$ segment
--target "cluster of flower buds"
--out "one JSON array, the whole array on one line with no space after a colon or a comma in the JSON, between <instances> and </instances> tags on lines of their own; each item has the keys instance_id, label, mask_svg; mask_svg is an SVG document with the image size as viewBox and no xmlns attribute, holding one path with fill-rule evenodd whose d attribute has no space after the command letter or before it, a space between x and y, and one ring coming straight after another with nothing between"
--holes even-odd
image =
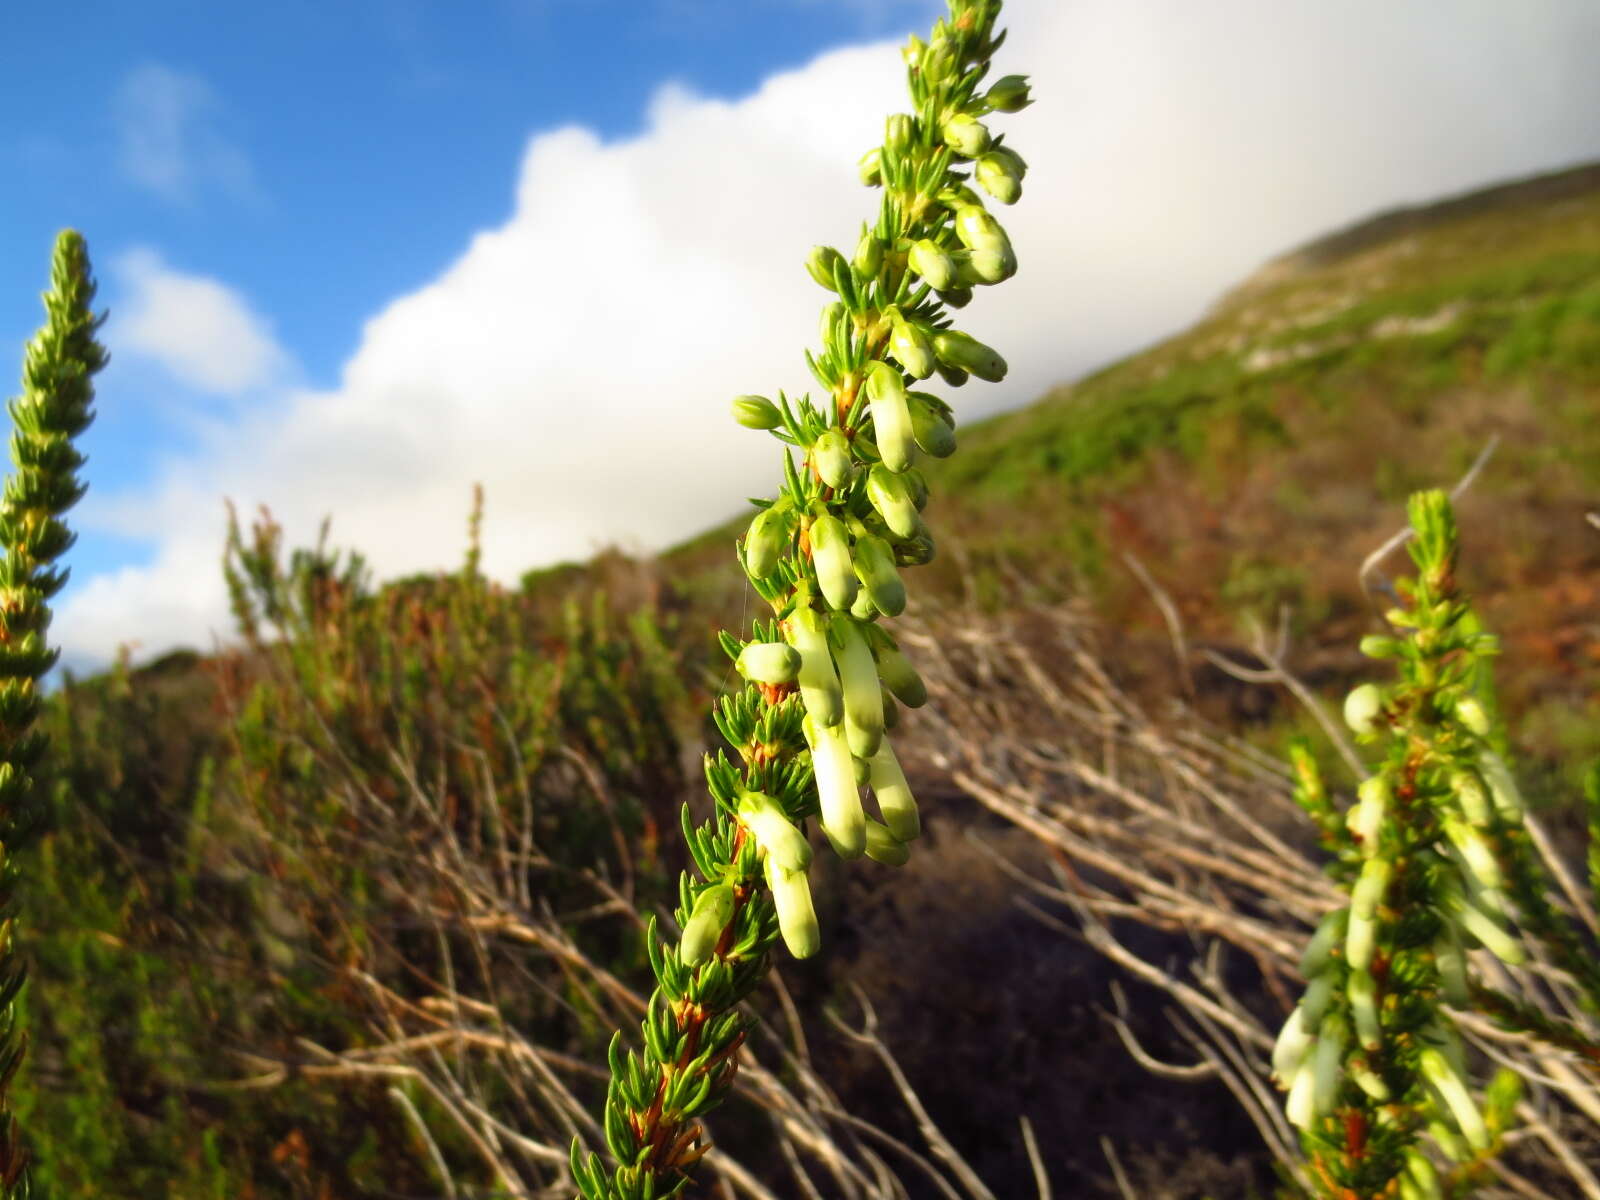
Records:
<instances>
[{"instance_id":1,"label":"cluster of flower buds","mask_svg":"<svg viewBox=\"0 0 1600 1200\"><path fill-rule=\"evenodd\" d=\"M657 985L643 1025L643 1053L613 1047L604 1129L616 1166L574 1152L571 1170L585 1200L645 1200L678 1192L704 1148L698 1117L726 1093L745 1026L740 1006L759 980L778 937L800 958L818 950L820 935L809 879L812 820L840 857L903 865L921 829L917 805L889 739L901 709L926 703L924 684L884 624L908 605L902 569L931 561L935 545L923 517L930 490L917 462L950 455L956 448L954 411L944 399L917 386L936 377L947 388L1006 376L1006 362L994 349L952 326L947 310L967 305L976 286L1001 283L1018 269L1011 241L985 204L1016 202L1027 165L984 120L1029 104L1027 80L1013 75L980 89L995 47L1000 0L949 0L950 15L906 48L911 110L888 119L883 144L861 159L861 179L882 191L877 220L863 229L851 253L819 246L806 258L806 271L829 294L819 322L821 349L805 356L823 396L735 398L732 416L743 427L769 432L785 446L783 488L759 507L737 547L745 574L773 612L743 639L724 633L722 643L746 685L719 698L712 716L729 747L706 756L706 779L716 812L698 826L684 809L684 834L695 868L681 877L677 946L646 936Z\"/></svg>"},{"instance_id":2,"label":"cluster of flower buds","mask_svg":"<svg viewBox=\"0 0 1600 1200\"><path fill-rule=\"evenodd\" d=\"M1494 651L1494 640L1480 633L1454 587L1454 523L1442 495L1426 492L1411 501L1419 576L1398 586L1407 603L1387 614L1396 636L1372 636L1361 643L1368 657L1398 660L1401 677L1387 688L1367 682L1349 692L1344 704L1344 720L1360 742L1385 748L1385 761L1358 787L1355 801L1341 816L1328 800L1308 755L1297 756L1298 797L1340 855L1334 869L1350 900L1320 922L1301 959L1307 989L1279 1035L1271 1061L1291 1122L1304 1131L1320 1179L1333 1195L1442 1196L1435 1170L1415 1139L1431 1113L1434 1144L1451 1157L1488 1150L1494 1134L1473 1096L1458 1036L1445 1005L1465 1007L1472 997L1467 954L1480 945L1510 965L1523 961L1523 947L1511 930L1512 908L1496 837L1505 826L1521 822L1521 802L1505 765L1489 746L1490 720L1474 692L1477 662ZM1375 1137L1393 1153L1373 1153Z\"/></svg>"},{"instance_id":3,"label":"cluster of flower buds","mask_svg":"<svg viewBox=\"0 0 1600 1200\"><path fill-rule=\"evenodd\" d=\"M774 704L798 702L802 760L810 767L813 796L789 805L781 817L799 830L814 811L827 843L842 857L902 865L920 828L916 804L887 736L901 708L924 704L927 689L882 622L903 612L908 599L901 569L931 560L935 545L923 517L929 490L917 460L950 456L956 449L954 412L948 402L916 385L936 377L949 387L1004 378L1008 366L998 351L950 325L946 310L966 306L975 287L1001 283L1018 269L1012 243L984 199L1010 205L1019 198L1027 163L985 123L990 114L1018 112L1031 102L1026 78L1011 75L980 91L981 67L993 47L994 0L957 0L926 42L913 38L905 50L914 111L889 117L883 143L861 159L862 180L885 191L878 221L863 228L853 252L818 245L806 258L806 271L831 295L820 318L821 350L807 359L829 402L744 395L733 400L734 419L748 428L769 431L788 446L784 490L757 512L740 543L741 560L755 588L774 607L776 636L726 645L741 674ZM796 955L816 948L816 930L803 865L773 864L770 808L751 816L742 803L737 817L763 851L783 937Z\"/></svg>"}]
</instances>

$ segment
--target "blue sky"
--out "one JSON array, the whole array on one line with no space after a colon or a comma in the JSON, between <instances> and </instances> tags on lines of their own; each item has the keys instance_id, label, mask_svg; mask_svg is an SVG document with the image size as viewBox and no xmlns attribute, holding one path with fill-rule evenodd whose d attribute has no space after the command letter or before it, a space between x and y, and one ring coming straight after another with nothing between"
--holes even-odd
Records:
<instances>
[{"instance_id":1,"label":"blue sky","mask_svg":"<svg viewBox=\"0 0 1600 1200\"><path fill-rule=\"evenodd\" d=\"M17 348L35 326L50 237L68 223L88 235L111 316L85 504L57 629L72 662L102 662L125 639L142 654L227 633L217 566L224 495L246 510L267 502L300 539L331 511L336 539L362 548L385 574L457 562L472 482L487 485L486 565L502 578L612 542L647 550L690 535L772 484L775 451L726 420L729 394L806 386L799 358L823 299L797 264L813 241L848 243L876 201L854 181L853 159L875 141L902 88L894 44L942 11L930 0L359 0L264 5L11 3L0 53L0 347ZM1445 31L1434 0L1350 0L1340 5L1284 5L1274 0L1014 0L1001 68L1034 75L1040 102L1005 126L1033 167L1022 203L1006 214L1024 269L962 316L1013 362L1007 384L954 396L971 415L1027 402L1046 386L1173 331L1253 266L1302 239L1387 206L1600 156L1600 86L1586 51L1600 41L1600 8L1586 0L1458 0Z\"/></svg>"}]
</instances>

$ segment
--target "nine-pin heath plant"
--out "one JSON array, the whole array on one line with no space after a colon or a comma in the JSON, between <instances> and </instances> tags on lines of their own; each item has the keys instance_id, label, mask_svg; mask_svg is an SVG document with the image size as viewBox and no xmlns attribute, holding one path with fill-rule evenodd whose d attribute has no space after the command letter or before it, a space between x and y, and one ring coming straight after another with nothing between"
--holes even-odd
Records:
<instances>
[{"instance_id":1,"label":"nine-pin heath plant","mask_svg":"<svg viewBox=\"0 0 1600 1200\"><path fill-rule=\"evenodd\" d=\"M733 404L735 420L785 443L783 487L758 512L738 546L741 565L773 617L755 622L749 639L721 638L747 685L718 702L714 720L732 751L708 755L704 766L715 815L697 827L683 810L683 829L695 867L680 879L679 941L664 941L653 923L645 936L656 980L637 1053L613 1039L604 1126L613 1165L572 1145L572 1173L584 1200L642 1200L679 1194L708 1145L700 1119L726 1096L748 1024L739 1006L764 975L778 937L800 959L818 952L820 937L808 881L811 819L840 857L903 865L919 832L918 810L888 736L900 705L921 706L927 691L884 623L907 603L900 569L930 561L935 545L921 515L929 494L917 456L944 457L955 450L952 407L920 385L936 375L949 387L1004 378L1007 364L996 351L952 326L948 310L966 307L977 287L1002 283L1017 270L1011 243L989 206L1017 201L1027 164L984 121L1030 104L1026 78L1012 75L982 87L1002 35L994 32L1001 0L949 0L949 15L904 48L912 110L888 117L884 143L860 159L862 183L883 190L879 214L850 253L819 245L805 263L815 281L834 296L821 313L820 351L806 356L824 398L741 396ZM873 795L875 816L862 803L863 786Z\"/></svg>"},{"instance_id":2,"label":"nine-pin heath plant","mask_svg":"<svg viewBox=\"0 0 1600 1200\"><path fill-rule=\"evenodd\" d=\"M1399 603L1385 614L1393 634L1363 638L1363 653L1397 664L1397 678L1390 685L1361 684L1345 700L1344 718L1361 742L1382 747L1384 760L1360 786L1354 804L1342 813L1329 798L1304 745L1294 747L1298 797L1336 857L1329 869L1349 899L1314 932L1300 963L1309 986L1278 1037L1272 1061L1276 1078L1287 1091L1287 1117L1299 1128L1314 1191L1337 1200L1439 1200L1467 1195L1485 1180L1521 1093L1518 1075L1502 1069L1478 1098L1452 1009L1484 1011L1503 1025L1576 1055L1592 1070L1600 1070L1600 1043L1578 1026L1486 986L1474 976L1468 952L1481 947L1512 968L1525 961L1530 939L1588 1001L1590 1012L1600 1008L1600 968L1575 927L1551 905L1552 883L1529 845L1521 796L1505 757L1503 732L1495 725L1489 666L1498 642L1481 629L1457 582L1458 538L1453 513L1443 492L1421 492L1409 502L1416 577L1398 581ZM1590 788L1592 847L1600 846L1600 789ZM1591 853L1591 882L1600 889L1600 858Z\"/></svg>"},{"instance_id":3,"label":"nine-pin heath plant","mask_svg":"<svg viewBox=\"0 0 1600 1200\"><path fill-rule=\"evenodd\" d=\"M38 683L60 653L48 647L49 601L67 580L67 569L53 565L76 539L60 518L86 491L77 474L85 459L72 442L92 421L93 375L104 366L108 356L93 335L105 318L92 312L95 289L84 239L71 230L60 233L54 247L50 289L42 296L48 319L26 347L21 395L8 404L14 427L9 447L14 468L0 496L0 540L5 555L0 570L0 1196L20 1198L30 1194L24 1158L8 1099L9 1085L24 1055L25 1039L16 1026L16 998L25 977L15 949L15 868L10 853L27 823L25 812L35 769L46 749L46 737L34 728L41 704Z\"/></svg>"}]
</instances>

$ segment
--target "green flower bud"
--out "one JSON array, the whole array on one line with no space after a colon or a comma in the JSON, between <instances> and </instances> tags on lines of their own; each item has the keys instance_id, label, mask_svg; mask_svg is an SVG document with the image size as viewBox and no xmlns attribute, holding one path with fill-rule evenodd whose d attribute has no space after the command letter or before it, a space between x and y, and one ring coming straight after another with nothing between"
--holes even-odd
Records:
<instances>
[{"instance_id":1,"label":"green flower bud","mask_svg":"<svg viewBox=\"0 0 1600 1200\"><path fill-rule=\"evenodd\" d=\"M868 760L870 770L869 782L885 825L896 839L902 843L914 840L920 835L920 815L914 797L901 767L886 738Z\"/></svg>"},{"instance_id":2,"label":"green flower bud","mask_svg":"<svg viewBox=\"0 0 1600 1200\"><path fill-rule=\"evenodd\" d=\"M1373 776L1364 781L1358 789L1358 803L1351 808L1346 816L1346 827L1358 841L1363 858L1371 858L1377 854L1391 795L1388 783L1380 776Z\"/></svg>"},{"instance_id":3,"label":"green flower bud","mask_svg":"<svg viewBox=\"0 0 1600 1200\"><path fill-rule=\"evenodd\" d=\"M1525 961L1526 955L1521 943L1510 935L1496 920L1457 890L1453 889L1446 892L1443 898L1443 907L1452 918L1459 929L1473 937L1498 958L1509 965L1518 965Z\"/></svg>"},{"instance_id":4,"label":"green flower bud","mask_svg":"<svg viewBox=\"0 0 1600 1200\"><path fill-rule=\"evenodd\" d=\"M737 815L764 854L772 861L786 870L803 871L812 860L811 848L803 836L772 797L759 792L743 792L738 799Z\"/></svg>"},{"instance_id":5,"label":"green flower bud","mask_svg":"<svg viewBox=\"0 0 1600 1200\"><path fill-rule=\"evenodd\" d=\"M818 245L813 248L806 260L806 268L814 280L821 286L830 291L837 291L835 276L835 266L843 262L843 256L833 247Z\"/></svg>"},{"instance_id":6,"label":"green flower bud","mask_svg":"<svg viewBox=\"0 0 1600 1200\"><path fill-rule=\"evenodd\" d=\"M923 528L905 540L897 542L894 547L895 562L901 566L919 566L932 561L936 553L935 545L931 536Z\"/></svg>"},{"instance_id":7,"label":"green flower bud","mask_svg":"<svg viewBox=\"0 0 1600 1200\"><path fill-rule=\"evenodd\" d=\"M1335 982L1331 975L1325 974L1312 980L1305 992L1299 1006L1302 1021L1308 1032L1316 1032L1333 998Z\"/></svg>"},{"instance_id":8,"label":"green flower bud","mask_svg":"<svg viewBox=\"0 0 1600 1200\"><path fill-rule=\"evenodd\" d=\"M908 492L915 507L919 512L925 508L930 495L929 489L924 476L921 471L913 467L901 472L906 482Z\"/></svg>"},{"instance_id":9,"label":"green flower bud","mask_svg":"<svg viewBox=\"0 0 1600 1200\"><path fill-rule=\"evenodd\" d=\"M744 427L759 430L770 430L782 424L782 416L776 405L767 398L756 395L742 395L735 398L732 404L732 410L736 421Z\"/></svg>"},{"instance_id":10,"label":"green flower bud","mask_svg":"<svg viewBox=\"0 0 1600 1200\"><path fill-rule=\"evenodd\" d=\"M1342 1063L1348 1040L1348 1024L1342 1014L1336 1011L1330 1013L1323 1019L1312 1059L1312 1069L1314 1074L1312 1106L1316 1114L1323 1115L1333 1110L1342 1078Z\"/></svg>"},{"instance_id":11,"label":"green flower bud","mask_svg":"<svg viewBox=\"0 0 1600 1200\"><path fill-rule=\"evenodd\" d=\"M854 556L855 572L877 611L889 616L898 616L904 609L906 601L906 589L894 565L892 548L881 538L869 534L857 539Z\"/></svg>"},{"instance_id":12,"label":"green flower bud","mask_svg":"<svg viewBox=\"0 0 1600 1200\"><path fill-rule=\"evenodd\" d=\"M1314 1052L1304 1059L1294 1074L1285 1104L1285 1115L1292 1124L1301 1129L1309 1129L1316 1118L1314 1091L1315 1079Z\"/></svg>"},{"instance_id":13,"label":"green flower bud","mask_svg":"<svg viewBox=\"0 0 1600 1200\"><path fill-rule=\"evenodd\" d=\"M1382 709L1382 694L1376 684L1367 683L1359 686L1351 691L1345 700L1343 713L1347 726L1360 737L1376 731L1378 719Z\"/></svg>"},{"instance_id":14,"label":"green flower bud","mask_svg":"<svg viewBox=\"0 0 1600 1200\"><path fill-rule=\"evenodd\" d=\"M780 933L791 954L798 959L808 958L820 948L820 933L805 871L786 871L769 859L766 864L765 873L777 913Z\"/></svg>"},{"instance_id":15,"label":"green flower bud","mask_svg":"<svg viewBox=\"0 0 1600 1200\"><path fill-rule=\"evenodd\" d=\"M940 299L949 306L956 309L964 308L970 303L973 297L973 289L968 286L958 286L939 291ZM940 374L949 380L945 372L945 368L939 367ZM965 382L966 377L965 373L961 373L961 382Z\"/></svg>"},{"instance_id":16,"label":"green flower bud","mask_svg":"<svg viewBox=\"0 0 1600 1200\"><path fill-rule=\"evenodd\" d=\"M1388 886L1392 865L1387 859L1373 858L1366 861L1352 891L1351 913L1345 945L1347 962L1353 971L1369 971L1376 943L1376 913Z\"/></svg>"},{"instance_id":17,"label":"green flower bud","mask_svg":"<svg viewBox=\"0 0 1600 1200\"><path fill-rule=\"evenodd\" d=\"M1347 1074L1370 1098L1380 1103L1386 1103L1391 1097L1391 1091L1379 1075L1371 1068L1366 1059L1353 1056L1345 1061L1344 1067Z\"/></svg>"},{"instance_id":18,"label":"green flower bud","mask_svg":"<svg viewBox=\"0 0 1600 1200\"><path fill-rule=\"evenodd\" d=\"M733 889L726 885L714 885L703 890L697 898L690 917L684 928L679 949L679 957L686 966L695 967L709 959L732 916L734 901Z\"/></svg>"},{"instance_id":19,"label":"green flower bud","mask_svg":"<svg viewBox=\"0 0 1600 1200\"><path fill-rule=\"evenodd\" d=\"M1455 707L1455 714L1458 720L1471 732L1481 738L1487 737L1490 731L1490 723L1487 712L1482 704L1476 697L1468 696L1458 701Z\"/></svg>"},{"instance_id":20,"label":"green flower bud","mask_svg":"<svg viewBox=\"0 0 1600 1200\"><path fill-rule=\"evenodd\" d=\"M961 368L952 366L941 361L937 366L937 373L950 387L960 387L965 385L969 378L969 373Z\"/></svg>"},{"instance_id":21,"label":"green flower bud","mask_svg":"<svg viewBox=\"0 0 1600 1200\"><path fill-rule=\"evenodd\" d=\"M1022 75L1008 75L996 81L985 94L985 101L992 110L1008 113L1014 113L1022 110L1032 103L1027 77Z\"/></svg>"},{"instance_id":22,"label":"green flower bud","mask_svg":"<svg viewBox=\"0 0 1600 1200\"><path fill-rule=\"evenodd\" d=\"M977 283L996 284L1014 275L1016 270L1016 258L1008 237L993 216L980 206L968 205L957 210L955 226L958 237L970 252L965 263L971 276Z\"/></svg>"},{"instance_id":23,"label":"green flower bud","mask_svg":"<svg viewBox=\"0 0 1600 1200\"><path fill-rule=\"evenodd\" d=\"M1349 909L1341 908L1326 915L1320 923L1302 954L1299 965L1302 975L1308 979L1313 979L1323 972L1330 963L1332 950L1344 942L1348 927Z\"/></svg>"},{"instance_id":24,"label":"green flower bud","mask_svg":"<svg viewBox=\"0 0 1600 1200\"><path fill-rule=\"evenodd\" d=\"M934 36L921 56L920 73L927 82L937 84L953 77L959 69L959 50L953 39L941 33Z\"/></svg>"},{"instance_id":25,"label":"green flower bud","mask_svg":"<svg viewBox=\"0 0 1600 1200\"><path fill-rule=\"evenodd\" d=\"M867 761L859 757L852 755L852 765L857 788L865 786L870 781L870 770ZM848 743L849 735L849 726L847 717L846 722L846 738Z\"/></svg>"},{"instance_id":26,"label":"green flower bud","mask_svg":"<svg viewBox=\"0 0 1600 1200\"><path fill-rule=\"evenodd\" d=\"M908 403L912 424L913 439L916 445L927 454L937 458L947 457L954 453L956 446L954 430L938 411L925 400L926 393L908 392Z\"/></svg>"},{"instance_id":27,"label":"green flower bud","mask_svg":"<svg viewBox=\"0 0 1600 1200\"><path fill-rule=\"evenodd\" d=\"M791 514L787 505L776 503L757 514L749 526L743 545L745 568L753 579L765 578L774 571L791 535Z\"/></svg>"},{"instance_id":28,"label":"green flower bud","mask_svg":"<svg viewBox=\"0 0 1600 1200\"><path fill-rule=\"evenodd\" d=\"M882 266L884 255L884 244L874 233L864 228L851 263L857 273L869 280L877 276Z\"/></svg>"},{"instance_id":29,"label":"green flower bud","mask_svg":"<svg viewBox=\"0 0 1600 1200\"><path fill-rule=\"evenodd\" d=\"M1302 1010L1298 1005L1284 1023L1276 1040L1272 1055L1273 1074L1286 1088L1305 1060L1315 1040L1314 1033L1309 1031L1302 1019Z\"/></svg>"},{"instance_id":30,"label":"green flower bud","mask_svg":"<svg viewBox=\"0 0 1600 1200\"><path fill-rule=\"evenodd\" d=\"M987 381L996 382L1003 380L1007 372L1007 363L997 352L962 332L946 329L936 333L933 340L935 352L942 363L960 369Z\"/></svg>"},{"instance_id":31,"label":"green flower bud","mask_svg":"<svg viewBox=\"0 0 1600 1200\"><path fill-rule=\"evenodd\" d=\"M878 450L884 465L894 472L904 471L910 465L914 451L913 432L903 379L897 369L882 361L875 361L868 365L865 384Z\"/></svg>"},{"instance_id":32,"label":"green flower bud","mask_svg":"<svg viewBox=\"0 0 1600 1200\"><path fill-rule=\"evenodd\" d=\"M901 49L903 61L908 68L916 69L920 68L922 57L926 50L926 45L920 37L914 34L910 36L906 46Z\"/></svg>"},{"instance_id":33,"label":"green flower bud","mask_svg":"<svg viewBox=\"0 0 1600 1200\"><path fill-rule=\"evenodd\" d=\"M1486 750L1480 757L1480 767L1488 784L1495 811L1501 820L1513 826L1522 824L1524 807L1518 786L1505 763L1493 750Z\"/></svg>"},{"instance_id":34,"label":"green flower bud","mask_svg":"<svg viewBox=\"0 0 1600 1200\"><path fill-rule=\"evenodd\" d=\"M858 162L858 175L863 185L871 187L882 186L882 176L881 149L874 148L863 155Z\"/></svg>"},{"instance_id":35,"label":"green flower bud","mask_svg":"<svg viewBox=\"0 0 1600 1200\"><path fill-rule=\"evenodd\" d=\"M853 473L854 464L848 440L839 428L830 428L818 437L811 450L812 460L818 475L827 486L837 489L847 485Z\"/></svg>"},{"instance_id":36,"label":"green flower bud","mask_svg":"<svg viewBox=\"0 0 1600 1200\"><path fill-rule=\"evenodd\" d=\"M892 732L899 725L899 707L887 688L881 688L886 732Z\"/></svg>"},{"instance_id":37,"label":"green flower bud","mask_svg":"<svg viewBox=\"0 0 1600 1200\"><path fill-rule=\"evenodd\" d=\"M1363 1048L1369 1052L1377 1052L1382 1047L1382 1035L1377 1003L1377 986L1375 978L1365 969L1349 971L1346 992L1358 1037Z\"/></svg>"},{"instance_id":38,"label":"green flower bud","mask_svg":"<svg viewBox=\"0 0 1600 1200\"><path fill-rule=\"evenodd\" d=\"M1402 653L1404 644L1401 640L1389 636L1372 634L1363 636L1360 640L1358 648L1364 656L1376 659L1396 658Z\"/></svg>"},{"instance_id":39,"label":"green flower bud","mask_svg":"<svg viewBox=\"0 0 1600 1200\"><path fill-rule=\"evenodd\" d=\"M903 155L913 144L916 130L914 118L907 114L900 113L889 116L886 122L885 147L897 155Z\"/></svg>"},{"instance_id":40,"label":"green flower bud","mask_svg":"<svg viewBox=\"0 0 1600 1200\"><path fill-rule=\"evenodd\" d=\"M911 270L937 291L943 292L955 285L957 278L957 265L950 253L928 238L922 238L913 243L908 253L907 262Z\"/></svg>"},{"instance_id":41,"label":"green flower bud","mask_svg":"<svg viewBox=\"0 0 1600 1200\"><path fill-rule=\"evenodd\" d=\"M835 662L843 688L845 716L851 753L867 759L878 750L883 734L882 695L874 658L861 631L860 623L846 613L835 613L830 622L831 640L835 647Z\"/></svg>"},{"instance_id":42,"label":"green flower bud","mask_svg":"<svg viewBox=\"0 0 1600 1200\"><path fill-rule=\"evenodd\" d=\"M1437 1171L1424 1153L1413 1147L1408 1149L1406 1157L1406 1172L1415 1187L1416 1200L1444 1200L1444 1193ZM1373 1097L1381 1102L1388 1099L1386 1088L1384 1095Z\"/></svg>"},{"instance_id":43,"label":"green flower bud","mask_svg":"<svg viewBox=\"0 0 1600 1200\"><path fill-rule=\"evenodd\" d=\"M945 143L954 152L967 158L975 158L983 154L990 144L989 130L978 120L969 114L957 113L944 121L941 127L941 134Z\"/></svg>"},{"instance_id":44,"label":"green flower bud","mask_svg":"<svg viewBox=\"0 0 1600 1200\"><path fill-rule=\"evenodd\" d=\"M896 647L879 647L877 652L878 670L883 682L900 702L912 708L922 707L927 701L927 691L923 680L903 652Z\"/></svg>"},{"instance_id":45,"label":"green flower bud","mask_svg":"<svg viewBox=\"0 0 1600 1200\"><path fill-rule=\"evenodd\" d=\"M1492 809L1490 798L1484 784L1476 772L1469 768L1454 770L1450 772L1449 782L1458 807L1467 821L1474 826L1486 827L1491 823Z\"/></svg>"},{"instance_id":46,"label":"green flower bud","mask_svg":"<svg viewBox=\"0 0 1600 1200\"><path fill-rule=\"evenodd\" d=\"M1439 974L1441 993L1448 1004L1458 1008L1466 1008L1471 1002L1471 996L1465 951L1454 929L1447 924L1441 931L1433 945L1435 964Z\"/></svg>"},{"instance_id":47,"label":"green flower bud","mask_svg":"<svg viewBox=\"0 0 1600 1200\"><path fill-rule=\"evenodd\" d=\"M838 856L848 859L860 857L865 851L865 818L856 781L854 764L843 725L821 726L807 718L802 726L811 749L813 772L818 791L821 828Z\"/></svg>"},{"instance_id":48,"label":"green flower bud","mask_svg":"<svg viewBox=\"0 0 1600 1200\"><path fill-rule=\"evenodd\" d=\"M797 677L805 709L809 718L824 726L836 726L843 716L843 700L842 689L835 669L823 619L813 608L805 607L796 611L785 624L785 635L801 656L801 666Z\"/></svg>"},{"instance_id":49,"label":"green flower bud","mask_svg":"<svg viewBox=\"0 0 1600 1200\"><path fill-rule=\"evenodd\" d=\"M867 495L872 506L882 517L889 529L899 537L909 539L915 537L919 530L920 520L904 479L886 464L877 464L870 469L867 480Z\"/></svg>"},{"instance_id":50,"label":"green flower bud","mask_svg":"<svg viewBox=\"0 0 1600 1200\"><path fill-rule=\"evenodd\" d=\"M1465 1081L1439 1049L1431 1045L1424 1045L1418 1055L1417 1062L1424 1079L1434 1088L1449 1110L1459 1130L1468 1143L1477 1151L1487 1151L1492 1143L1491 1135Z\"/></svg>"},{"instance_id":51,"label":"green flower bud","mask_svg":"<svg viewBox=\"0 0 1600 1200\"><path fill-rule=\"evenodd\" d=\"M849 318L848 307L842 301L834 301L824 306L820 313L818 330L819 340L824 347L831 345L840 322Z\"/></svg>"},{"instance_id":52,"label":"green flower bud","mask_svg":"<svg viewBox=\"0 0 1600 1200\"><path fill-rule=\"evenodd\" d=\"M797 678L801 662L801 656L792 646L781 643L750 643L742 649L736 662L737 669L744 678L754 683L776 686L793 682Z\"/></svg>"},{"instance_id":53,"label":"green flower bud","mask_svg":"<svg viewBox=\"0 0 1600 1200\"><path fill-rule=\"evenodd\" d=\"M873 603L870 592L863 586L858 591L856 598L848 610L851 616L862 622L869 622L879 611Z\"/></svg>"},{"instance_id":54,"label":"green flower bud","mask_svg":"<svg viewBox=\"0 0 1600 1200\"><path fill-rule=\"evenodd\" d=\"M909 859L909 848L903 843L894 838L891 832L884 826L869 818L866 823L866 856L876 861L891 866L903 866Z\"/></svg>"},{"instance_id":55,"label":"green flower bud","mask_svg":"<svg viewBox=\"0 0 1600 1200\"><path fill-rule=\"evenodd\" d=\"M1486 838L1474 827L1459 819L1446 814L1440 820L1447 838L1455 848L1475 881L1485 889L1496 890L1504 887L1505 881L1494 853Z\"/></svg>"},{"instance_id":56,"label":"green flower bud","mask_svg":"<svg viewBox=\"0 0 1600 1200\"><path fill-rule=\"evenodd\" d=\"M997 200L1006 205L1014 204L1022 196L1021 175L1011 157L998 150L983 155L976 163L975 177L980 186Z\"/></svg>"},{"instance_id":57,"label":"green flower bud","mask_svg":"<svg viewBox=\"0 0 1600 1200\"><path fill-rule=\"evenodd\" d=\"M830 515L825 515L816 519L810 527L809 534L813 565L824 597L832 609L848 609L855 600L859 584L853 568L848 531L839 519Z\"/></svg>"},{"instance_id":58,"label":"green flower bud","mask_svg":"<svg viewBox=\"0 0 1600 1200\"><path fill-rule=\"evenodd\" d=\"M933 374L936 367L936 361L926 327L916 322L905 320L896 313L891 318L891 334L887 349L890 356L896 360L913 378L924 379Z\"/></svg>"}]
</instances>

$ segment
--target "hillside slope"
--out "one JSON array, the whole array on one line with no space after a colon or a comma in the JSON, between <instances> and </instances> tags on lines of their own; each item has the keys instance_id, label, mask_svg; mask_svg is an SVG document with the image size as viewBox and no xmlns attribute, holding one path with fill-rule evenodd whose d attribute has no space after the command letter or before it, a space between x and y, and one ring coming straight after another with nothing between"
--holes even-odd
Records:
<instances>
[{"instance_id":1,"label":"hillside slope","mask_svg":"<svg viewBox=\"0 0 1600 1200\"><path fill-rule=\"evenodd\" d=\"M1401 523L1404 497L1418 487L1453 484L1492 440L1496 451L1461 506L1469 583L1508 642L1502 684L1539 750L1579 749L1600 665L1600 539L1583 519L1600 499L1600 163L1587 165L1371 218L1282 255L1225 295L1191 329L1015 411L962 429L956 457L924 464L935 498L930 518L948 552L918 574L918 595L969 596L996 607L1081 586L1129 633L1160 629L1159 614L1121 558L1133 553L1171 595L1196 637L1237 641L1242 616L1253 610L1271 620L1285 603L1303 643L1302 666L1338 676L1361 665L1350 648L1378 611L1356 585L1358 564ZM726 616L739 582L728 557L732 524L662 556L667 575Z\"/></svg>"}]
</instances>

